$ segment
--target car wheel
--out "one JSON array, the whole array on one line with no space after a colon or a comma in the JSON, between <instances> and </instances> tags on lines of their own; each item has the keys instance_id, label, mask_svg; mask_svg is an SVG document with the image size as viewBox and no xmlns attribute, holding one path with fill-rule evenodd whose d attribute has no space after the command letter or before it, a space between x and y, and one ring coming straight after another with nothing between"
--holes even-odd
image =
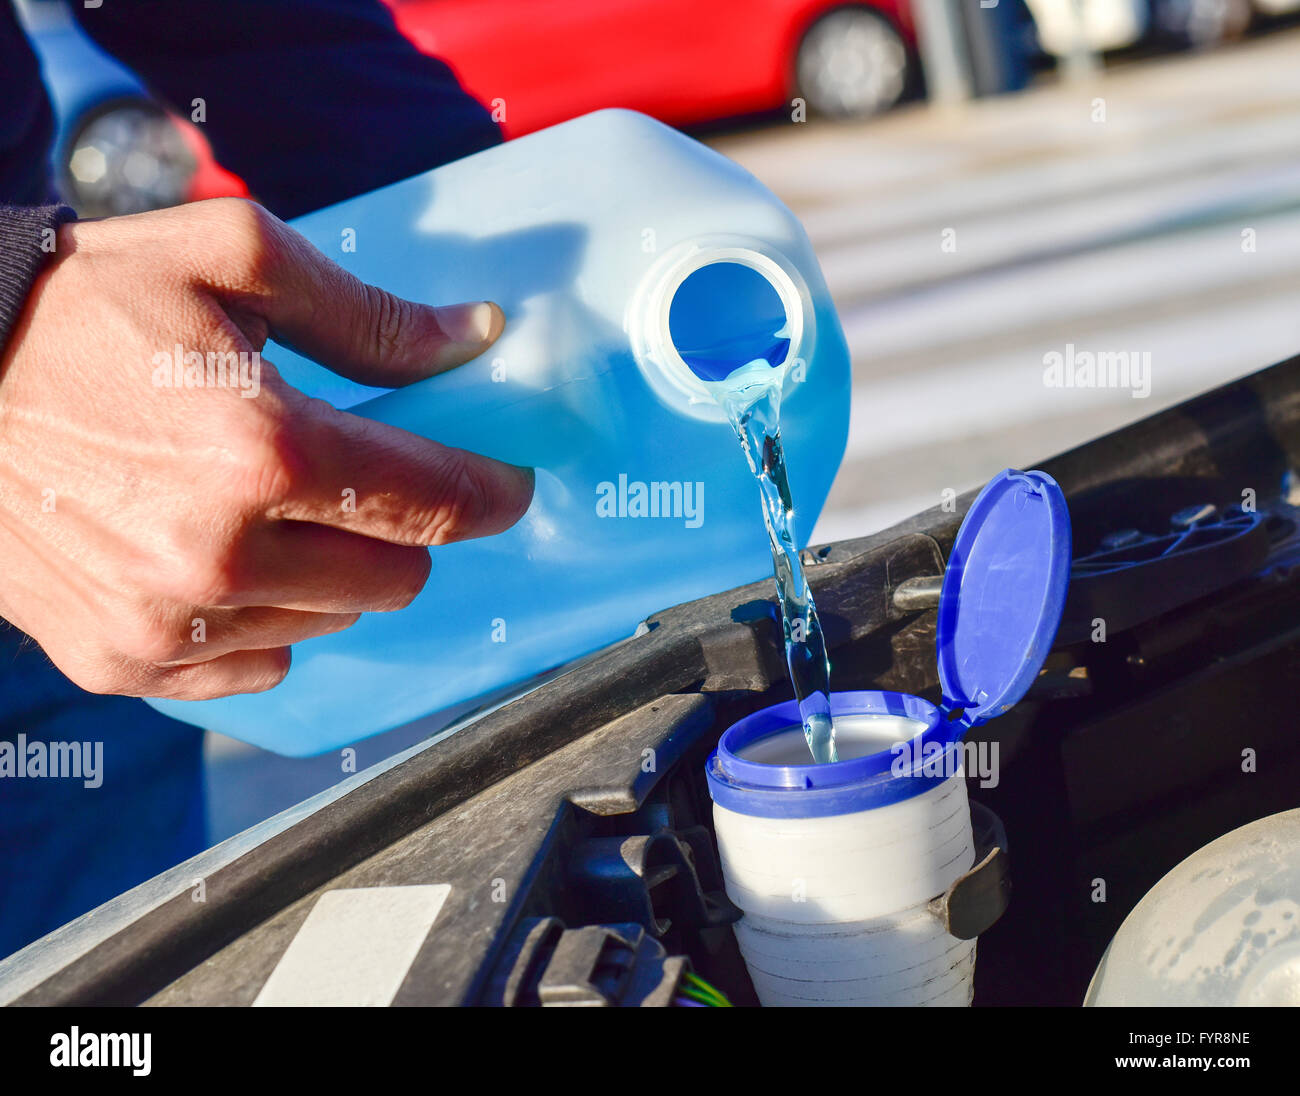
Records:
<instances>
[{"instance_id":1,"label":"car wheel","mask_svg":"<svg viewBox=\"0 0 1300 1096\"><path fill-rule=\"evenodd\" d=\"M67 149L63 164L64 198L83 216L103 216L136 213L175 205L184 201L197 163L176 123L161 108L150 102L129 100L112 104L91 115L76 132Z\"/></svg>"},{"instance_id":2,"label":"car wheel","mask_svg":"<svg viewBox=\"0 0 1300 1096\"><path fill-rule=\"evenodd\" d=\"M795 70L798 91L812 110L823 115L846 118L870 116L895 104L907 88L909 64L907 50L899 34L883 16L868 8L845 7L835 10L817 20L804 35L797 52Z\"/></svg>"}]
</instances>

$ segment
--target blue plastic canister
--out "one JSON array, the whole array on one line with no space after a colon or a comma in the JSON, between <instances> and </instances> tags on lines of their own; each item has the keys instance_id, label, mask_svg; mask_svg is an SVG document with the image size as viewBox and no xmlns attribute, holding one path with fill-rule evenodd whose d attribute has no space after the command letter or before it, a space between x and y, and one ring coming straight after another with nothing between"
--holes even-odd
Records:
<instances>
[{"instance_id":1,"label":"blue plastic canister","mask_svg":"<svg viewBox=\"0 0 1300 1096\"><path fill-rule=\"evenodd\" d=\"M361 278L413 300L435 303L491 299L506 311L506 333L483 357L460 368L390 394L350 383L274 344L265 353L289 382L342 408L450 444L537 469L535 501L516 527L498 536L435 548L428 587L400 613L366 615L349 630L296 645L288 677L270 692L202 702L152 701L169 715L287 754L308 755L468 702L498 695L634 632L638 623L659 609L762 578L771 567L757 493L736 438L708 387L734 367L765 360L783 383L782 429L801 545L809 537L841 460L848 430L850 374L845 340L812 250L798 220L752 176L719 154L643 115L601 111L499 146L412 179L301 218L294 224L312 243Z\"/></svg>"}]
</instances>

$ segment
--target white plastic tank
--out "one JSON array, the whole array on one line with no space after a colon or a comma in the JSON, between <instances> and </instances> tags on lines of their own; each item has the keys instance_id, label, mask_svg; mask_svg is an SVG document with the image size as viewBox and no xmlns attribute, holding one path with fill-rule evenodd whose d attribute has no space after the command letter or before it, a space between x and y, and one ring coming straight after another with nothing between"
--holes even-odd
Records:
<instances>
[{"instance_id":1,"label":"white plastic tank","mask_svg":"<svg viewBox=\"0 0 1300 1096\"><path fill-rule=\"evenodd\" d=\"M974 849L965 780L951 731L933 704L898 692L834 693L831 699L840 761L812 765L793 702L766 709L733 726L723 737L716 760L714 818L727 894L745 912L735 934L762 1005L970 1005L976 941L952 938L928 904L974 865ZM930 777L917 768L895 774L893 742L935 743Z\"/></svg>"}]
</instances>

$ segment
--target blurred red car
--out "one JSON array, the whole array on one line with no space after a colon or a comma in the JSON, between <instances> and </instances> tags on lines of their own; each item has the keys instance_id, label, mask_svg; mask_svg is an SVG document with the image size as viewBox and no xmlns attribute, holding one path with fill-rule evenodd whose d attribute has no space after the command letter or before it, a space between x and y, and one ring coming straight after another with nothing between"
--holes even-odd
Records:
<instances>
[{"instance_id":1,"label":"blurred red car","mask_svg":"<svg viewBox=\"0 0 1300 1096\"><path fill-rule=\"evenodd\" d=\"M908 89L915 39L907 0L882 0L874 4L846 4L839 0L452 0L385 0L404 34L422 50L449 62L468 91L494 112L507 136L517 136L595 109L617 106L639 110L672 124L690 124L775 109L800 96L813 112L836 116L864 116L890 107Z\"/></svg>"}]
</instances>

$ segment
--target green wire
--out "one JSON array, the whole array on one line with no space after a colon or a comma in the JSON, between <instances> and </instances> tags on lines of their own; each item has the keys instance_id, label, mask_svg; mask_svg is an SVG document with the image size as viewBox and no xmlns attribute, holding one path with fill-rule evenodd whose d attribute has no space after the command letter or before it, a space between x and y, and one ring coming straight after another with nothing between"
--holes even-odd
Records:
<instances>
[{"instance_id":1,"label":"green wire","mask_svg":"<svg viewBox=\"0 0 1300 1096\"><path fill-rule=\"evenodd\" d=\"M692 972L687 971L684 976L689 986L708 998L708 1002L717 1007L733 1007L726 996L705 980Z\"/></svg>"},{"instance_id":2,"label":"green wire","mask_svg":"<svg viewBox=\"0 0 1300 1096\"><path fill-rule=\"evenodd\" d=\"M721 1002L727 1000L719 989L708 983L693 971L687 970L685 974L686 981L712 997L718 997Z\"/></svg>"},{"instance_id":3,"label":"green wire","mask_svg":"<svg viewBox=\"0 0 1300 1096\"><path fill-rule=\"evenodd\" d=\"M687 977L691 986L708 997L720 1007L731 1007L727 998L718 990L708 982L696 975L688 973Z\"/></svg>"}]
</instances>

